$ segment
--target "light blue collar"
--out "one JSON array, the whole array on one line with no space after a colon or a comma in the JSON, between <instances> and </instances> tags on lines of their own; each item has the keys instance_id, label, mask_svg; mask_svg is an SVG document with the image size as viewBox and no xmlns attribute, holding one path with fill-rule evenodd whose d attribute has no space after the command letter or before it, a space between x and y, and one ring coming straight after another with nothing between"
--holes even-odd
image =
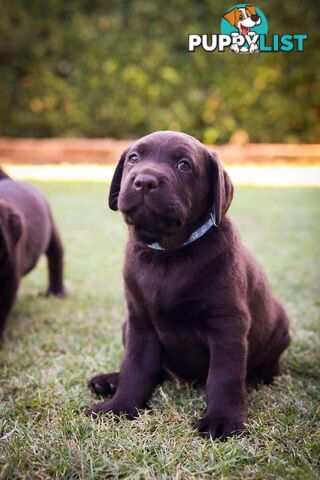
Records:
<instances>
[{"instance_id":1,"label":"light blue collar","mask_svg":"<svg viewBox=\"0 0 320 480\"><path fill-rule=\"evenodd\" d=\"M193 242L201 237L207 233L213 226L217 226L216 223L216 219L215 210L213 209L208 220L200 227L194 231L184 243L178 248L181 248ZM148 244L146 245L150 248L157 250L166 250L168 249L162 247L158 242L153 242L155 243Z\"/></svg>"}]
</instances>

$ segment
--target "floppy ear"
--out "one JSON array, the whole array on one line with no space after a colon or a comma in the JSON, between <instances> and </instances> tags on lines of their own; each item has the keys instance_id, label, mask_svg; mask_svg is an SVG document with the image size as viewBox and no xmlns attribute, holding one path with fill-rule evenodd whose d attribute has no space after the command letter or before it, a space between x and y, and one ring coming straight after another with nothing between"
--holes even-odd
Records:
<instances>
[{"instance_id":1,"label":"floppy ear","mask_svg":"<svg viewBox=\"0 0 320 480\"><path fill-rule=\"evenodd\" d=\"M224 14L223 18L224 18L233 26L235 26L236 22L236 18L235 13L237 9L235 7L234 9L230 11L225 14Z\"/></svg>"},{"instance_id":2,"label":"floppy ear","mask_svg":"<svg viewBox=\"0 0 320 480\"><path fill-rule=\"evenodd\" d=\"M126 149L122 154L119 160L114 173L111 183L109 194L109 208L115 211L118 210L118 198L120 191L121 186L121 182L123 171L124 163L128 149Z\"/></svg>"},{"instance_id":3,"label":"floppy ear","mask_svg":"<svg viewBox=\"0 0 320 480\"><path fill-rule=\"evenodd\" d=\"M255 6L251 5L247 5L246 4L245 9L249 11L251 15L256 15L256 10Z\"/></svg>"},{"instance_id":4,"label":"floppy ear","mask_svg":"<svg viewBox=\"0 0 320 480\"><path fill-rule=\"evenodd\" d=\"M21 237L22 233L22 219L21 215L17 212L13 210L10 211L8 222L9 230L12 240L13 246L17 246L16 245Z\"/></svg>"},{"instance_id":5,"label":"floppy ear","mask_svg":"<svg viewBox=\"0 0 320 480\"><path fill-rule=\"evenodd\" d=\"M215 210L216 220L217 227L221 221L223 217L226 213L231 203L233 197L233 193L234 189L230 178L226 171L224 170L220 161L216 153L214 152L209 152L212 170L213 178L213 206Z\"/></svg>"},{"instance_id":6,"label":"floppy ear","mask_svg":"<svg viewBox=\"0 0 320 480\"><path fill-rule=\"evenodd\" d=\"M22 228L23 221L21 215L11 207L5 207L0 214L0 228L7 252L9 254L11 254L13 249L17 244L22 234Z\"/></svg>"},{"instance_id":7,"label":"floppy ear","mask_svg":"<svg viewBox=\"0 0 320 480\"><path fill-rule=\"evenodd\" d=\"M0 180L4 179L8 179L10 178L0 166Z\"/></svg>"}]
</instances>

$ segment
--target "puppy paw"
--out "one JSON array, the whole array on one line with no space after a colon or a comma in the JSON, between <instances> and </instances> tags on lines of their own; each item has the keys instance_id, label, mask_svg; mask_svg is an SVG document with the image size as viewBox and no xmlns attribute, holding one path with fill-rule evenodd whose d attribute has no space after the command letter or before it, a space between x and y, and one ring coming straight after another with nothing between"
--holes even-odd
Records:
<instances>
[{"instance_id":1,"label":"puppy paw","mask_svg":"<svg viewBox=\"0 0 320 480\"><path fill-rule=\"evenodd\" d=\"M45 297L48 297L52 295L58 298L63 299L67 297L68 296L66 291L64 290L66 289L57 290L55 291L49 288L45 293L41 294L42 295Z\"/></svg>"},{"instance_id":2,"label":"puppy paw","mask_svg":"<svg viewBox=\"0 0 320 480\"><path fill-rule=\"evenodd\" d=\"M108 405L108 402L100 402L95 404L94 404L86 410L85 409L85 414L88 416L93 418L93 419L97 418L98 414L101 413L107 413L111 411L112 411L112 407Z\"/></svg>"},{"instance_id":3,"label":"puppy paw","mask_svg":"<svg viewBox=\"0 0 320 480\"><path fill-rule=\"evenodd\" d=\"M250 53L254 53L254 52L258 51L258 46L255 44L251 44L249 50Z\"/></svg>"},{"instance_id":4,"label":"puppy paw","mask_svg":"<svg viewBox=\"0 0 320 480\"><path fill-rule=\"evenodd\" d=\"M138 414L138 409L135 407L124 406L111 401L107 401L101 402L94 404L87 410L86 414L96 419L98 415L102 413L104 414L110 412L116 415L124 414L128 419L134 419Z\"/></svg>"},{"instance_id":5,"label":"puppy paw","mask_svg":"<svg viewBox=\"0 0 320 480\"><path fill-rule=\"evenodd\" d=\"M106 374L98 375L89 380L88 384L88 388L94 393L98 395L111 395L115 393L118 380L118 373L112 374Z\"/></svg>"},{"instance_id":6,"label":"puppy paw","mask_svg":"<svg viewBox=\"0 0 320 480\"><path fill-rule=\"evenodd\" d=\"M245 428L245 424L246 418L243 416L224 416L206 415L197 422L197 428L201 436L205 438L209 438L218 439L222 441L226 440L229 437L241 431Z\"/></svg>"},{"instance_id":7,"label":"puppy paw","mask_svg":"<svg viewBox=\"0 0 320 480\"><path fill-rule=\"evenodd\" d=\"M234 52L235 53L239 53L240 51L239 46L237 44L233 44L230 48L230 50Z\"/></svg>"}]
</instances>

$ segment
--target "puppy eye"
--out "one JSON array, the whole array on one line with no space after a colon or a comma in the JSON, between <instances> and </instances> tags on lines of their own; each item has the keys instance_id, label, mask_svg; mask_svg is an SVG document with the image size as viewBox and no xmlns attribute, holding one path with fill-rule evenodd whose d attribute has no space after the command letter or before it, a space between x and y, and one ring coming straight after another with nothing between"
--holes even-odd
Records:
<instances>
[{"instance_id":1,"label":"puppy eye","mask_svg":"<svg viewBox=\"0 0 320 480\"><path fill-rule=\"evenodd\" d=\"M179 161L177 167L180 171L189 171L191 169L191 165L190 164L187 160L183 159Z\"/></svg>"},{"instance_id":2,"label":"puppy eye","mask_svg":"<svg viewBox=\"0 0 320 480\"><path fill-rule=\"evenodd\" d=\"M131 164L135 164L139 162L139 158L137 154L131 154L129 157L128 162Z\"/></svg>"}]
</instances>

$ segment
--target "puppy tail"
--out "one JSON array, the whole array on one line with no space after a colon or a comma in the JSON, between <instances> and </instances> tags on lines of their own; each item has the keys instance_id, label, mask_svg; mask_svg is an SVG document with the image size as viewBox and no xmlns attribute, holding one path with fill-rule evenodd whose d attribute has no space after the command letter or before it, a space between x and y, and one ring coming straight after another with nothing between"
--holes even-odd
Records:
<instances>
[{"instance_id":1,"label":"puppy tail","mask_svg":"<svg viewBox=\"0 0 320 480\"><path fill-rule=\"evenodd\" d=\"M0 166L0 180L5 179L7 179L12 178L8 176Z\"/></svg>"}]
</instances>

